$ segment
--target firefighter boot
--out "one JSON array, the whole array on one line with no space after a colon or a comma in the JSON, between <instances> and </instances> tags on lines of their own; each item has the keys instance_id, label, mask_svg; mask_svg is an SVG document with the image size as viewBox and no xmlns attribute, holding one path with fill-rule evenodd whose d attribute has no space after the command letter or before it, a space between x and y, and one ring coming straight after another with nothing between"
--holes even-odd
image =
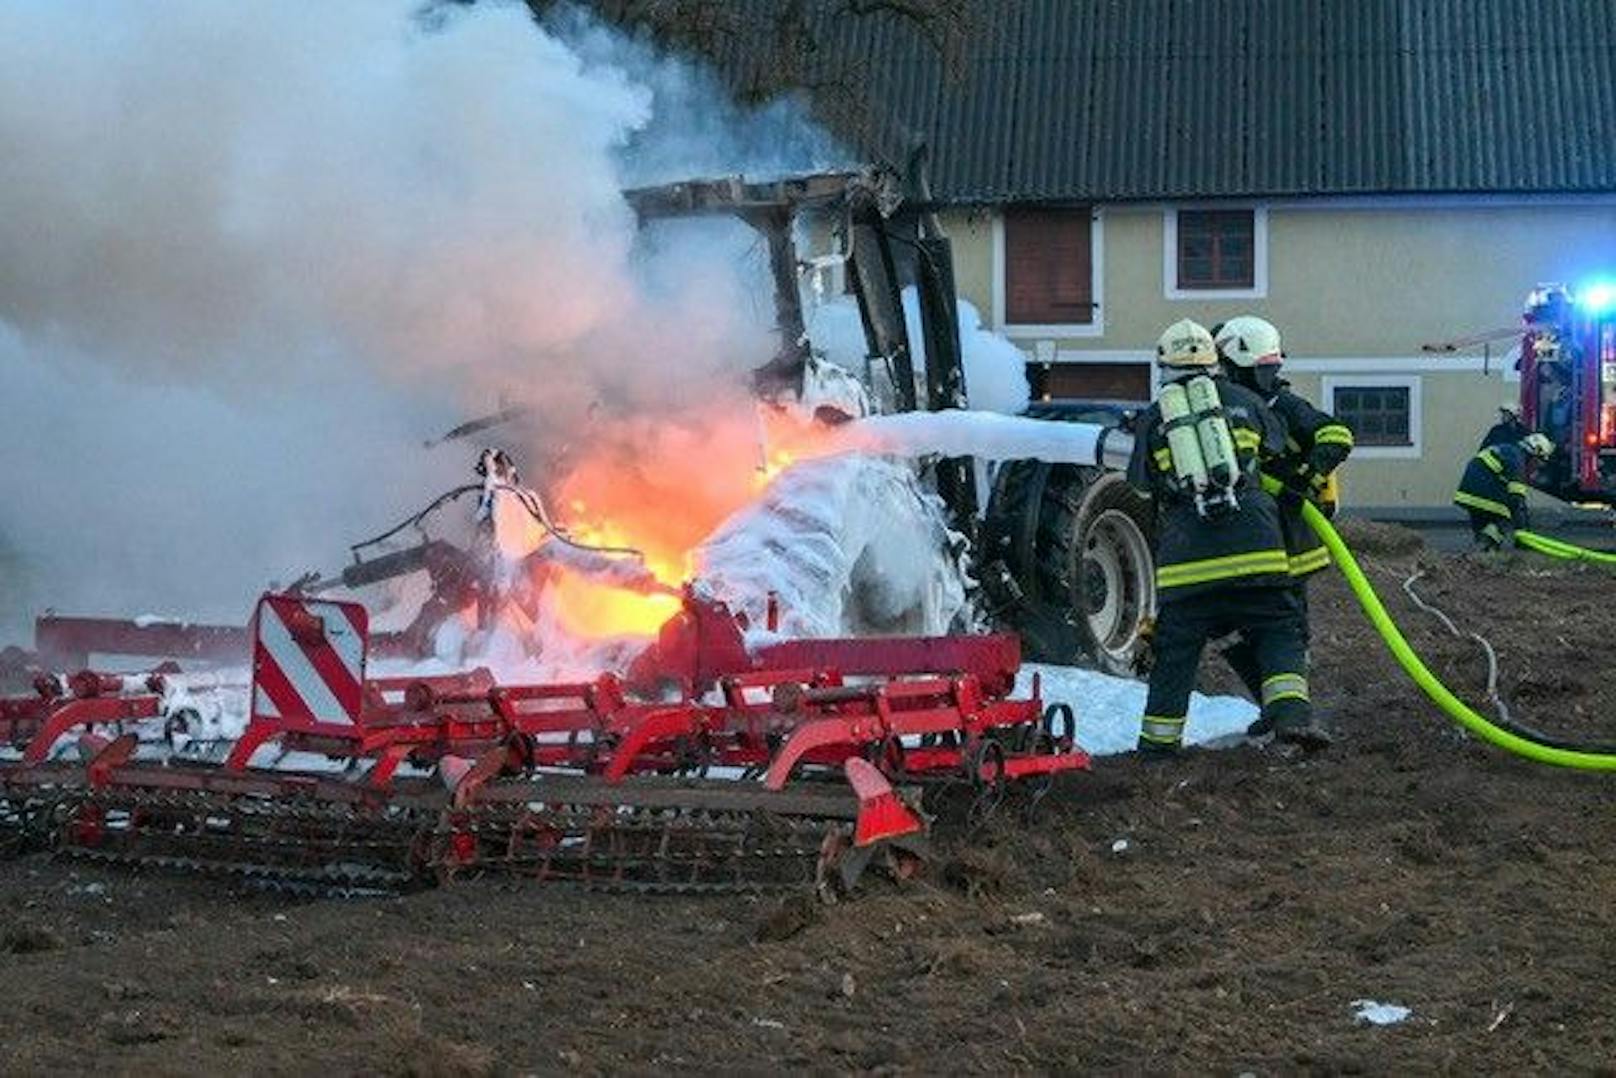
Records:
<instances>
[{"instance_id":1,"label":"firefighter boot","mask_svg":"<svg viewBox=\"0 0 1616 1078\"><path fill-rule=\"evenodd\" d=\"M1294 744L1309 752L1323 750L1333 744L1333 736L1310 716L1304 719L1275 720L1273 726L1277 740L1284 743Z\"/></svg>"},{"instance_id":2,"label":"firefighter boot","mask_svg":"<svg viewBox=\"0 0 1616 1078\"><path fill-rule=\"evenodd\" d=\"M1271 676L1263 682L1262 704L1264 716L1269 718L1278 741L1299 746L1308 751L1317 751L1328 747L1333 741L1332 737L1314 717L1305 676L1293 673L1283 673Z\"/></svg>"},{"instance_id":3,"label":"firefighter boot","mask_svg":"<svg viewBox=\"0 0 1616 1078\"><path fill-rule=\"evenodd\" d=\"M1183 753L1183 747L1181 743L1168 743L1153 741L1140 736L1136 744L1136 751L1141 760L1147 762L1157 762L1170 760L1178 758Z\"/></svg>"},{"instance_id":4,"label":"firefighter boot","mask_svg":"<svg viewBox=\"0 0 1616 1078\"><path fill-rule=\"evenodd\" d=\"M1184 716L1162 716L1146 714L1142 719L1136 749L1142 759L1147 760L1169 759L1178 756L1182 749L1182 740L1185 721Z\"/></svg>"}]
</instances>

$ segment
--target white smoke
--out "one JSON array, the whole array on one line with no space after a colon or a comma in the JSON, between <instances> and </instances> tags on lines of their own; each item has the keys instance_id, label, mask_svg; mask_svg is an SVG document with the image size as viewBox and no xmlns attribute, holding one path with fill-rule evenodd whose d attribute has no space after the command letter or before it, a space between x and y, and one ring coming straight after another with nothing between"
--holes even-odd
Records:
<instances>
[{"instance_id":1,"label":"white smoke","mask_svg":"<svg viewBox=\"0 0 1616 1078\"><path fill-rule=\"evenodd\" d=\"M237 620L266 579L308 566L330 567L344 543L379 528L463 474L470 450L422 451L421 442L472 412L514 399L536 403L544 430L558 441L585 430L595 413L711 400L715 385L772 353L768 307L743 280L765 280L755 238L740 224L663 228L642 245L619 187L681 169L681 146L698 171L713 150L713 117L735 116L730 105L699 100L709 83L665 59L631 71L649 52L574 20L576 46L536 26L520 3L422 10L416 0L226 3L209 0L56 0L0 5L0 462L0 640L17 633L38 606L129 612L133 608ZM774 114L741 141L767 146ZM657 115L659 94L679 107Z\"/></svg>"}]
</instances>

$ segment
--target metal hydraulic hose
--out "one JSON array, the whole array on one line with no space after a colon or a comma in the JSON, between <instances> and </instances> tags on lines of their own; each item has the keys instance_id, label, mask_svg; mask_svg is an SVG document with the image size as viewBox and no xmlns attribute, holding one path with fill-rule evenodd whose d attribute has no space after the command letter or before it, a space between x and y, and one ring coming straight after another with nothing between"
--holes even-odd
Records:
<instances>
[{"instance_id":1,"label":"metal hydraulic hose","mask_svg":"<svg viewBox=\"0 0 1616 1078\"><path fill-rule=\"evenodd\" d=\"M1473 710L1440 682L1414 651L1387 612L1373 588L1335 528L1316 506L1304 501L1301 514L1328 549L1369 620L1403 670L1438 707L1473 734L1516 755L1547 765L1594 771L1616 771L1616 749L1580 747L1519 727L1507 729Z\"/></svg>"},{"instance_id":2,"label":"metal hydraulic hose","mask_svg":"<svg viewBox=\"0 0 1616 1078\"><path fill-rule=\"evenodd\" d=\"M1616 553L1597 550L1579 546L1533 532L1524 530L1514 532L1517 545L1546 555L1567 560L1579 560L1599 564L1616 565Z\"/></svg>"}]
</instances>

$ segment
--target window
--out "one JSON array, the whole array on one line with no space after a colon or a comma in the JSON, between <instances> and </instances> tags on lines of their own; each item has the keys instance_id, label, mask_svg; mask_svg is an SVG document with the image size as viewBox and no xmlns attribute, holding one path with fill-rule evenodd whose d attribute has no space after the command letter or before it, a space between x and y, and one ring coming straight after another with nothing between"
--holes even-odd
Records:
<instances>
[{"instance_id":1,"label":"window","mask_svg":"<svg viewBox=\"0 0 1616 1078\"><path fill-rule=\"evenodd\" d=\"M1060 362L1052 364L1029 363L1026 367L1033 400L1063 400L1148 401L1152 398L1151 367L1149 363L1109 363Z\"/></svg>"},{"instance_id":2,"label":"window","mask_svg":"<svg viewBox=\"0 0 1616 1078\"><path fill-rule=\"evenodd\" d=\"M1353 374L1335 376L1325 375L1322 380L1322 407L1353 428L1355 439L1354 458L1365 457L1417 458L1422 454L1420 376Z\"/></svg>"},{"instance_id":3,"label":"window","mask_svg":"<svg viewBox=\"0 0 1616 1078\"><path fill-rule=\"evenodd\" d=\"M1184 208L1167 210L1164 225L1164 282L1167 299L1264 298L1267 292L1267 209L1259 208Z\"/></svg>"},{"instance_id":4,"label":"window","mask_svg":"<svg viewBox=\"0 0 1616 1078\"><path fill-rule=\"evenodd\" d=\"M1334 397L1334 414L1352 427L1357 444L1368 446L1410 446L1410 392L1407 386L1356 386L1337 388Z\"/></svg>"},{"instance_id":5,"label":"window","mask_svg":"<svg viewBox=\"0 0 1616 1078\"><path fill-rule=\"evenodd\" d=\"M1230 289L1251 289L1254 284L1254 218L1251 210L1215 211L1181 211L1178 221L1178 287L1185 290Z\"/></svg>"},{"instance_id":6,"label":"window","mask_svg":"<svg viewBox=\"0 0 1616 1078\"><path fill-rule=\"evenodd\" d=\"M1095 221L1092 207L1058 208L1007 207L1003 216L1003 261L1004 323L1011 325L1038 326L1091 326L1096 320L1097 299L1094 287L1094 259Z\"/></svg>"}]
</instances>

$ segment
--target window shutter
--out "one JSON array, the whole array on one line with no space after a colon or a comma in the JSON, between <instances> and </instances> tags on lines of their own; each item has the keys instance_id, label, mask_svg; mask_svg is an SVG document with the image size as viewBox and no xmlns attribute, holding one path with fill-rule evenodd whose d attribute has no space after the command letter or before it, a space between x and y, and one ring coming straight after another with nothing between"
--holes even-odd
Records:
<instances>
[{"instance_id":1,"label":"window shutter","mask_svg":"<svg viewBox=\"0 0 1616 1078\"><path fill-rule=\"evenodd\" d=\"M1091 324L1094 318L1091 247L1092 209L1088 207L1069 208L1008 208L1004 216L1006 320L1009 324L1036 325Z\"/></svg>"}]
</instances>

